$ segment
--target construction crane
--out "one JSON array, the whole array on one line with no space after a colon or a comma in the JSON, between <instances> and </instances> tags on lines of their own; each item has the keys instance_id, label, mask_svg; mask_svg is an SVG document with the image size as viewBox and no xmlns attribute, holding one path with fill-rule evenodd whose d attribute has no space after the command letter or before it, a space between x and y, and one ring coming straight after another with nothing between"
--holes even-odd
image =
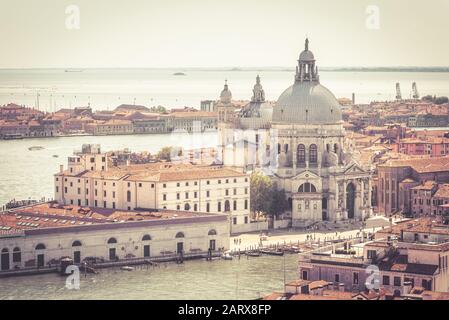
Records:
<instances>
[{"instance_id":1,"label":"construction crane","mask_svg":"<svg viewBox=\"0 0 449 320\"><path fill-rule=\"evenodd\" d=\"M396 100L402 100L402 96L400 87L400 83L398 83L400 82L396 83Z\"/></svg>"},{"instance_id":2,"label":"construction crane","mask_svg":"<svg viewBox=\"0 0 449 320\"><path fill-rule=\"evenodd\" d=\"M412 87L413 95L413 99L419 99L420 97L417 87L416 82L413 82Z\"/></svg>"}]
</instances>

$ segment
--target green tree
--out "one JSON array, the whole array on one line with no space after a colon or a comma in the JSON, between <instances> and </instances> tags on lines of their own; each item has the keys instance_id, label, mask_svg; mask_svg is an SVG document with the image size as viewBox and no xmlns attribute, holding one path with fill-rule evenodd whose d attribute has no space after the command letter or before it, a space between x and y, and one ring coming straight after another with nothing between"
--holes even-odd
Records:
<instances>
[{"instance_id":1,"label":"green tree","mask_svg":"<svg viewBox=\"0 0 449 320\"><path fill-rule=\"evenodd\" d=\"M250 177L250 187L251 207L251 211L255 213L260 212L266 213L269 205L269 193L272 186L272 183L269 177L266 176L259 172L253 172Z\"/></svg>"},{"instance_id":2,"label":"green tree","mask_svg":"<svg viewBox=\"0 0 449 320\"><path fill-rule=\"evenodd\" d=\"M167 112L166 108L160 105L156 107L155 106L151 107L150 110L151 112L160 113L167 113Z\"/></svg>"},{"instance_id":3,"label":"green tree","mask_svg":"<svg viewBox=\"0 0 449 320\"><path fill-rule=\"evenodd\" d=\"M269 196L268 194L269 199L268 208L267 206L266 211L267 215L272 216L278 217L279 215L289 209L289 206L285 191L286 190L278 190L276 186L274 185L273 184L269 191Z\"/></svg>"},{"instance_id":4,"label":"green tree","mask_svg":"<svg viewBox=\"0 0 449 320\"><path fill-rule=\"evenodd\" d=\"M171 156L173 148L174 147L168 146L167 147L163 147L156 155L156 159L159 161L164 160L169 161L171 160Z\"/></svg>"},{"instance_id":5,"label":"green tree","mask_svg":"<svg viewBox=\"0 0 449 320\"><path fill-rule=\"evenodd\" d=\"M435 104L439 105L443 104L448 103L449 99L447 98L449 97L443 96L436 98L434 102Z\"/></svg>"}]
</instances>

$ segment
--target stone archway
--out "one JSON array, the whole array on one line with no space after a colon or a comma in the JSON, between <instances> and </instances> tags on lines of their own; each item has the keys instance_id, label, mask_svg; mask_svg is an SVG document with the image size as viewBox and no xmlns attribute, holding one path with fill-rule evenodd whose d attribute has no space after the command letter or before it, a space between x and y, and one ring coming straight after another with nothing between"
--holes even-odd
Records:
<instances>
[{"instance_id":1,"label":"stone archway","mask_svg":"<svg viewBox=\"0 0 449 320\"><path fill-rule=\"evenodd\" d=\"M346 191L346 207L348 214L348 219L354 219L355 217L355 206L356 190L356 186L351 182L347 184Z\"/></svg>"}]
</instances>

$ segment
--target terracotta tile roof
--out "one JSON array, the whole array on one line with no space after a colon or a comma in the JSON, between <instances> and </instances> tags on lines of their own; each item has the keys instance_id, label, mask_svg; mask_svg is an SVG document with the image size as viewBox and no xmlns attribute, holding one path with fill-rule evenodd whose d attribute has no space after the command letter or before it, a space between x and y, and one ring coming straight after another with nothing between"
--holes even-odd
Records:
<instances>
[{"instance_id":1,"label":"terracotta tile roof","mask_svg":"<svg viewBox=\"0 0 449 320\"><path fill-rule=\"evenodd\" d=\"M44 203L31 206L15 209L0 213L0 235L21 233L25 230L33 230L37 229L69 227L110 223L140 221L169 220L187 218L209 217L214 215L209 213L168 210L160 210L146 209L130 211L77 206L71 205L59 205L55 203Z\"/></svg>"},{"instance_id":2,"label":"terracotta tile roof","mask_svg":"<svg viewBox=\"0 0 449 320\"><path fill-rule=\"evenodd\" d=\"M56 176L68 176L90 178L113 180L140 181L153 181L155 182L197 180L204 179L243 177L247 174L227 168L215 166L184 164L179 164L159 162L160 163L138 164L127 166L114 167L105 171L87 171L72 175L67 170L62 173L57 173Z\"/></svg>"},{"instance_id":3,"label":"terracotta tile roof","mask_svg":"<svg viewBox=\"0 0 449 320\"><path fill-rule=\"evenodd\" d=\"M449 198L449 184L439 184L438 187L438 189L433 196L435 197L442 198Z\"/></svg>"},{"instance_id":4,"label":"terracotta tile roof","mask_svg":"<svg viewBox=\"0 0 449 320\"><path fill-rule=\"evenodd\" d=\"M414 158L399 160L391 160L386 163L378 166L381 167L410 167L419 173L438 172L445 171L449 171L449 156L443 156L445 157L422 158Z\"/></svg>"},{"instance_id":5,"label":"terracotta tile roof","mask_svg":"<svg viewBox=\"0 0 449 320\"><path fill-rule=\"evenodd\" d=\"M434 181L427 181L422 184L419 185L412 188L410 189L415 190L433 190L437 185L438 184Z\"/></svg>"},{"instance_id":6,"label":"terracotta tile roof","mask_svg":"<svg viewBox=\"0 0 449 320\"><path fill-rule=\"evenodd\" d=\"M409 263L406 255L399 255L385 261L381 261L378 265L379 269L383 271L387 271L400 272L410 274L430 275L434 275L437 270L438 270L439 266L437 265L423 264L413 263Z\"/></svg>"}]
</instances>

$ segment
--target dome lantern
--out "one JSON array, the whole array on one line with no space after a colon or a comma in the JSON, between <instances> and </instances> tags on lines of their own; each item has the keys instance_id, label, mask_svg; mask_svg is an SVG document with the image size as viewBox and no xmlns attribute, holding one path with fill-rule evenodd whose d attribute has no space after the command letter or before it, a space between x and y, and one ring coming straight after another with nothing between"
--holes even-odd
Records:
<instances>
[{"instance_id":1,"label":"dome lantern","mask_svg":"<svg viewBox=\"0 0 449 320\"><path fill-rule=\"evenodd\" d=\"M299 55L298 65L296 69L295 81L304 82L302 81L319 82L318 70L315 64L315 59L313 53L309 49L309 41L306 37L305 44L305 50Z\"/></svg>"}]
</instances>

